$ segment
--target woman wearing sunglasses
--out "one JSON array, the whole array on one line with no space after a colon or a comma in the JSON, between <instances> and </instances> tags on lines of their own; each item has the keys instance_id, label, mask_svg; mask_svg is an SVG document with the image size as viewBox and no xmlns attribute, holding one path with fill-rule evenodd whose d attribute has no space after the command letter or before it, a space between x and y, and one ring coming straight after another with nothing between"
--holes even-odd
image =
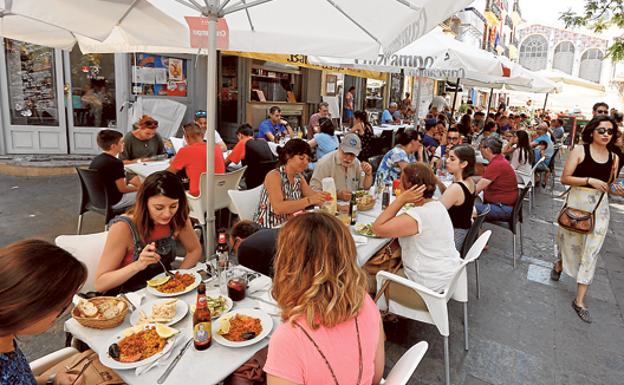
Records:
<instances>
[{"instance_id":1,"label":"woman wearing sunglasses","mask_svg":"<svg viewBox=\"0 0 624 385\"><path fill-rule=\"evenodd\" d=\"M158 121L148 115L143 115L141 119L133 126L133 130L124 136L124 148L120 155L125 164L134 163L138 163L156 158L160 156L166 157L166 150L161 137L156 131L158 127Z\"/></svg>"},{"instance_id":2,"label":"woman wearing sunglasses","mask_svg":"<svg viewBox=\"0 0 624 385\"><path fill-rule=\"evenodd\" d=\"M51 327L57 319L63 315L71 303L72 297L83 285L87 277L87 270L85 266L66 251L47 242L39 240L24 240L9 245L0 249L0 384L12 384L29 385L44 384L67 385L84 385L84 379L65 372L59 372L48 378L35 378L25 357L17 345L16 340L19 336L31 336L43 333Z\"/></svg>"},{"instance_id":3,"label":"woman wearing sunglasses","mask_svg":"<svg viewBox=\"0 0 624 385\"><path fill-rule=\"evenodd\" d=\"M561 258L555 263L551 273L551 279L558 281L562 271L577 280L577 294L571 305L584 322L591 323L591 317L584 301L585 296L592 281L599 253L607 233L610 215L609 210L608 194L611 190L609 185L616 176L618 159L608 147L612 146L617 138L617 124L608 116L596 116L586 126L582 134L583 145L576 146L568 157L561 178L561 183L570 186L566 202L568 207L595 213L595 227L590 233L582 234L559 227L557 241ZM624 190L618 186L614 191L618 195L624 195Z\"/></svg>"}]
</instances>

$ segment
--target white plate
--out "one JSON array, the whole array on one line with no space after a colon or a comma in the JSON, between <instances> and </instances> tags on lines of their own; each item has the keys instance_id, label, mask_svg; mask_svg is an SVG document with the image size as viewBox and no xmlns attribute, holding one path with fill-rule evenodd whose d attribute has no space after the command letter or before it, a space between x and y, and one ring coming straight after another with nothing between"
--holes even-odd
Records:
<instances>
[{"instance_id":1,"label":"white plate","mask_svg":"<svg viewBox=\"0 0 624 385\"><path fill-rule=\"evenodd\" d=\"M189 286L183 291L175 293L163 293L148 285L146 288L148 292L155 296L162 297L173 297L182 295L189 292L193 290L198 286L201 281L201 276L194 271L188 270L176 270L182 274L192 274L195 278L195 282ZM165 273L164 272L160 274L151 279L157 278L164 277ZM173 270L171 271L174 273L177 271Z\"/></svg>"},{"instance_id":2,"label":"white plate","mask_svg":"<svg viewBox=\"0 0 624 385\"><path fill-rule=\"evenodd\" d=\"M103 365L112 369L122 370L131 369L154 362L170 350L173 346L176 338L181 338L181 332L168 339L164 348L162 351L146 359L129 363L124 363L114 360L108 353L109 346L116 343L122 339L125 330L119 333L107 341L99 355L99 359ZM154 326L154 324L148 324L143 327Z\"/></svg>"},{"instance_id":3,"label":"white plate","mask_svg":"<svg viewBox=\"0 0 624 385\"><path fill-rule=\"evenodd\" d=\"M207 297L215 298L221 296L225 298L225 308L220 314L216 315L211 312L211 317L213 320L218 318L225 314L231 310L233 306L233 302L229 297L221 295L215 294L216 295L206 294ZM196 305L194 304L189 304L190 308L191 314L195 312Z\"/></svg>"},{"instance_id":4,"label":"white plate","mask_svg":"<svg viewBox=\"0 0 624 385\"><path fill-rule=\"evenodd\" d=\"M130 321L131 325L137 325L140 317L140 312L142 311L149 317L152 312L152 305L159 304L167 302L172 300L164 299L159 299L150 301L144 304L136 310L131 314ZM178 322L183 319L188 312L188 306L186 302L180 300L176 300L176 313L173 318L170 322L164 324L168 326L172 325Z\"/></svg>"},{"instance_id":5,"label":"white plate","mask_svg":"<svg viewBox=\"0 0 624 385\"><path fill-rule=\"evenodd\" d=\"M252 345L260 341L271 333L273 326L273 319L265 312L252 309L240 309L232 312L228 313L221 317L221 319L213 322L213 339L218 343L224 346L238 348ZM230 341L217 333L222 319L229 316L233 316L236 314L240 314L249 316L260 319L262 328L261 334L250 340L238 342Z\"/></svg>"}]
</instances>

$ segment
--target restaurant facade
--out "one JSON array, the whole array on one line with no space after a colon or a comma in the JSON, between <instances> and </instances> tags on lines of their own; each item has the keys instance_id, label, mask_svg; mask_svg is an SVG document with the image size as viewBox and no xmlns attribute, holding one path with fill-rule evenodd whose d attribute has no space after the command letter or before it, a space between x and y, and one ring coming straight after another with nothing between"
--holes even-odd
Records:
<instances>
[{"instance_id":1,"label":"restaurant facade","mask_svg":"<svg viewBox=\"0 0 624 385\"><path fill-rule=\"evenodd\" d=\"M139 98L176 101L187 108L182 121L192 120L196 110L206 110L206 60L204 56L185 54L147 53L82 54L76 45L71 52L3 38L0 53L0 154L98 154L96 135L101 128L111 128L126 132L130 130L134 122L131 113L132 106ZM223 52L219 54L217 82L217 128L227 142L236 142L235 129L245 121L255 127L264 119L270 106L278 105L293 127L303 127L322 101L328 101L333 118L340 118L345 89L356 86L355 108L376 110L386 105L389 97L389 87L375 88L376 103L370 103L371 84L386 84L390 76L378 72L347 69L309 64L305 55L276 55Z\"/></svg>"}]
</instances>

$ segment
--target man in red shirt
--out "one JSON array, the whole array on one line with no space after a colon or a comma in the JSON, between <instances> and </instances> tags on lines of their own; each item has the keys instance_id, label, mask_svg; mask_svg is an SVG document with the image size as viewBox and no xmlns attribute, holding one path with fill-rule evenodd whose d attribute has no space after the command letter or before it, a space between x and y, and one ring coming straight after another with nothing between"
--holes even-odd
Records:
<instances>
[{"instance_id":1,"label":"man in red shirt","mask_svg":"<svg viewBox=\"0 0 624 385\"><path fill-rule=\"evenodd\" d=\"M230 153L225 160L225 166L227 167L231 163L236 164L241 162L245 157L246 145L248 141L253 139L254 132L252 127L248 124L242 124L237 130L236 134L238 141Z\"/></svg>"},{"instance_id":2,"label":"man in red shirt","mask_svg":"<svg viewBox=\"0 0 624 385\"><path fill-rule=\"evenodd\" d=\"M477 184L475 194L484 191L483 203L476 203L475 208L479 214L489 207L490 211L485 219L492 221L504 221L509 220L512 214L513 208L518 198L518 190L516 176L515 172L509 163L501 154L502 147L502 143L500 139L493 137L488 137L481 142L480 146L482 156L489 161L482 177Z\"/></svg>"},{"instance_id":3,"label":"man in red shirt","mask_svg":"<svg viewBox=\"0 0 624 385\"><path fill-rule=\"evenodd\" d=\"M206 144L203 140L202 128L194 122L183 125L183 129L184 135L187 145L179 150L167 170L175 174L184 168L189 178L189 193L194 196L200 196L200 175L206 172ZM220 146L215 144L213 151L214 154L215 174L225 173L225 166L222 153Z\"/></svg>"}]
</instances>

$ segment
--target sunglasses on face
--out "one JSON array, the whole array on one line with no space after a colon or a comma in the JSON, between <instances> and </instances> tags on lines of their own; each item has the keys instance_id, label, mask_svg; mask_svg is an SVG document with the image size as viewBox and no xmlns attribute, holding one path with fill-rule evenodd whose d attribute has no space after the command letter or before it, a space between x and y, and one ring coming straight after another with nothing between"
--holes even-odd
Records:
<instances>
[{"instance_id":1,"label":"sunglasses on face","mask_svg":"<svg viewBox=\"0 0 624 385\"><path fill-rule=\"evenodd\" d=\"M145 122L145 127L158 127L158 122L154 120L152 121Z\"/></svg>"},{"instance_id":2,"label":"sunglasses on face","mask_svg":"<svg viewBox=\"0 0 624 385\"><path fill-rule=\"evenodd\" d=\"M610 112L607 110L596 110L597 113L602 114L607 114Z\"/></svg>"},{"instance_id":3,"label":"sunglasses on face","mask_svg":"<svg viewBox=\"0 0 624 385\"><path fill-rule=\"evenodd\" d=\"M207 117L207 113L204 111L199 111L195 113L195 117L198 118L205 118Z\"/></svg>"},{"instance_id":4,"label":"sunglasses on face","mask_svg":"<svg viewBox=\"0 0 624 385\"><path fill-rule=\"evenodd\" d=\"M596 131L598 134L603 135L606 133L607 134L611 136L615 133L614 129L597 128Z\"/></svg>"}]
</instances>

